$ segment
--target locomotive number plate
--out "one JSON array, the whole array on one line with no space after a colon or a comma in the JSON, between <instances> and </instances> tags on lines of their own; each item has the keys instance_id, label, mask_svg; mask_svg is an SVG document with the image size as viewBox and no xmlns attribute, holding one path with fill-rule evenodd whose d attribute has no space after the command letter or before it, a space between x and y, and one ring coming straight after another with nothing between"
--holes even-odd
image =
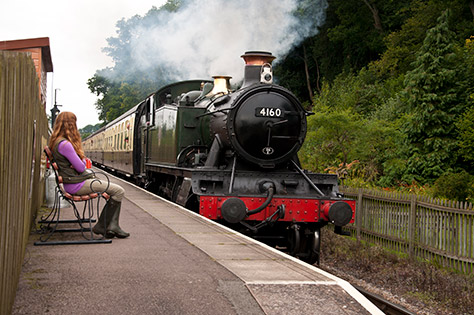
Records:
<instances>
[{"instance_id":1,"label":"locomotive number plate","mask_svg":"<svg viewBox=\"0 0 474 315\"><path fill-rule=\"evenodd\" d=\"M255 111L255 116L258 117L283 117L284 115L284 110L283 112L280 108L262 107L257 107Z\"/></svg>"}]
</instances>

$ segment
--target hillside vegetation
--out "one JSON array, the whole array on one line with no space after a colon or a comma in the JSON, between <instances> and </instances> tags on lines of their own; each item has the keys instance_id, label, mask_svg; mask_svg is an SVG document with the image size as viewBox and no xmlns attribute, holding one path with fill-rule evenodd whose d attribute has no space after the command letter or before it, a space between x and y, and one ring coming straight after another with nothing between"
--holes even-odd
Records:
<instances>
[{"instance_id":1,"label":"hillside vegetation","mask_svg":"<svg viewBox=\"0 0 474 315\"><path fill-rule=\"evenodd\" d=\"M329 25L315 38L306 40L307 47L302 49L312 52L311 59L320 69L320 83L308 106L316 114L309 118L308 138L300 155L303 165L312 170L337 172L347 185L360 186L405 187L429 193L439 197L463 200L473 199L473 134L474 115L472 87L474 47L471 39L474 29L472 1L358 1L366 3L354 13L365 19L356 18L347 5L336 5L337 1L329 1L334 4L333 20L328 17L328 22L333 21L334 25ZM328 51L347 52L335 61L325 52L320 50L320 46L326 46ZM370 12L378 14L378 19L370 21Z\"/></svg>"}]
</instances>

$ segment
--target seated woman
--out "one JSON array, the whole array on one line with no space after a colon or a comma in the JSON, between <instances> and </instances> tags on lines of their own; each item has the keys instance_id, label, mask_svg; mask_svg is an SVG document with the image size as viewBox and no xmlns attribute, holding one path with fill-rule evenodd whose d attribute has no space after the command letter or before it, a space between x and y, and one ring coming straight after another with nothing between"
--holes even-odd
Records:
<instances>
[{"instance_id":1,"label":"seated woman","mask_svg":"<svg viewBox=\"0 0 474 315\"><path fill-rule=\"evenodd\" d=\"M48 145L58 165L58 169L59 174L63 179L64 190L71 194L81 195L105 191L110 197L103 210L99 218L97 223L93 228L94 233L103 235L108 238L118 237L126 239L130 234L122 230L119 225L119 219L122 199L124 195L124 190L121 186L111 183L107 188L108 183L96 179L93 173L86 170L84 153L82 148L81 137L76 125L76 116L70 112L61 112L56 119L51 137Z\"/></svg>"}]
</instances>

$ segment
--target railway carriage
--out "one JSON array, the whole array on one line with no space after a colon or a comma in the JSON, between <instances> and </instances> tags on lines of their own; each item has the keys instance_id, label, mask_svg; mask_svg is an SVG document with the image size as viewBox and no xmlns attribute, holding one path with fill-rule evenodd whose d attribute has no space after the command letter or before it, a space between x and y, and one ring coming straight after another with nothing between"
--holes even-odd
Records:
<instances>
[{"instance_id":1,"label":"railway carriage","mask_svg":"<svg viewBox=\"0 0 474 315\"><path fill-rule=\"evenodd\" d=\"M95 163L106 166L112 170L125 174L133 175L133 146L134 134L135 112L137 105L115 120L88 137L83 142L83 148L87 156Z\"/></svg>"},{"instance_id":2,"label":"railway carriage","mask_svg":"<svg viewBox=\"0 0 474 315\"><path fill-rule=\"evenodd\" d=\"M336 174L313 174L302 169L297 155L306 135L306 117L311 114L303 109L302 105L290 91L273 83L272 61L275 57L266 52L247 52L242 56L245 61L245 74L242 86L234 91L230 89L230 76L216 76L211 80L195 80L179 82L163 87L124 114L84 140L84 152L96 164L133 178L137 183L158 194L199 213L207 218L219 221L251 236L286 249L291 254L311 263L319 262L320 228L329 223L334 224L336 233L342 233L341 227L353 221L355 214L355 201L344 198L339 192Z\"/></svg>"}]
</instances>

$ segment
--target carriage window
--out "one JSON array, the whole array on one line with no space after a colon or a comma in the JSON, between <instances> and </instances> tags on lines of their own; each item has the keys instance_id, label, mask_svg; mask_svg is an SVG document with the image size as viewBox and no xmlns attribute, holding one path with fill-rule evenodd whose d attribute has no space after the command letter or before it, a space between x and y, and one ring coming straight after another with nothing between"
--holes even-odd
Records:
<instances>
[{"instance_id":1,"label":"carriage window","mask_svg":"<svg viewBox=\"0 0 474 315\"><path fill-rule=\"evenodd\" d=\"M154 98L152 97L149 98L150 107L150 111L152 118L152 122L151 122L153 126L155 123L155 119L153 118L155 118L153 113L154 113L156 109L154 101Z\"/></svg>"}]
</instances>

